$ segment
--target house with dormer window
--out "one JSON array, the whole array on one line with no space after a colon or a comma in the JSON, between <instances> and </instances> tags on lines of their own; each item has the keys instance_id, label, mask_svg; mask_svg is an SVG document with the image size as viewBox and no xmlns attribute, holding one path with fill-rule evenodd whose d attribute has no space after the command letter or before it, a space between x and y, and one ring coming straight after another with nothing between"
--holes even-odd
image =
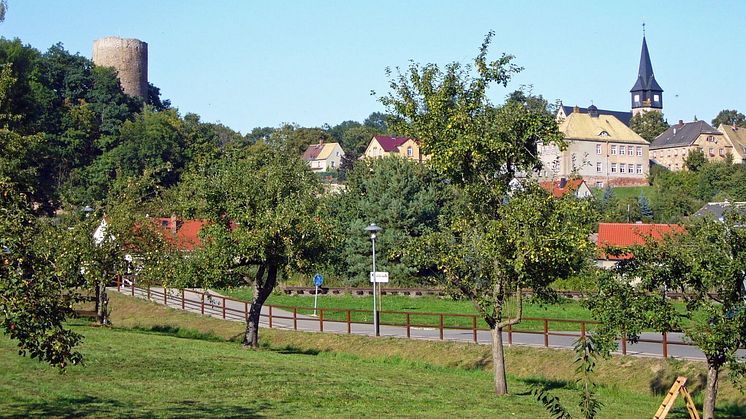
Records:
<instances>
[{"instance_id":1,"label":"house with dormer window","mask_svg":"<svg viewBox=\"0 0 746 419\"><path fill-rule=\"evenodd\" d=\"M554 180L564 178L581 177L589 186L600 188L606 187L646 185L649 168L649 143L632 130L614 115L602 113L592 104L584 113L577 108L563 119L559 125L560 131L565 135L566 149L561 151L556 145L539 143L537 148L544 167L539 175L540 180Z\"/></svg>"}]
</instances>

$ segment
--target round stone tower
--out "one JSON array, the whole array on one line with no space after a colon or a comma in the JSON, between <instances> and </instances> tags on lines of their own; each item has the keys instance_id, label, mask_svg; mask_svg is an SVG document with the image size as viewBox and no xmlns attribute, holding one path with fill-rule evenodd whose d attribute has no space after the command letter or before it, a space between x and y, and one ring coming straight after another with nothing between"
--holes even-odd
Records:
<instances>
[{"instance_id":1,"label":"round stone tower","mask_svg":"<svg viewBox=\"0 0 746 419\"><path fill-rule=\"evenodd\" d=\"M111 36L95 40L93 46L93 63L98 66L112 67L116 70L124 92L129 95L147 99L148 85L148 43L135 39L128 39Z\"/></svg>"}]
</instances>

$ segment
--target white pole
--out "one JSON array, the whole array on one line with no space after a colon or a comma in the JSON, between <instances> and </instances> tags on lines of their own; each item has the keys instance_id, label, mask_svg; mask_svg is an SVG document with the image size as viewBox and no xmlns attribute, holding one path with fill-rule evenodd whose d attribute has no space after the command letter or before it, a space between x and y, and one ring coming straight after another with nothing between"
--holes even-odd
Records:
<instances>
[{"instance_id":1,"label":"white pole","mask_svg":"<svg viewBox=\"0 0 746 419\"><path fill-rule=\"evenodd\" d=\"M318 285L316 285L315 288L314 308L314 314L312 315L316 316L317 306L318 289Z\"/></svg>"},{"instance_id":2,"label":"white pole","mask_svg":"<svg viewBox=\"0 0 746 419\"><path fill-rule=\"evenodd\" d=\"M371 238L372 240L372 250L373 272L372 276L373 282L373 318L374 330L377 336L379 331L378 324L378 317L376 299L376 275L375 277L376 270L376 266L375 261L376 263L375 248L375 234L374 232Z\"/></svg>"}]
</instances>

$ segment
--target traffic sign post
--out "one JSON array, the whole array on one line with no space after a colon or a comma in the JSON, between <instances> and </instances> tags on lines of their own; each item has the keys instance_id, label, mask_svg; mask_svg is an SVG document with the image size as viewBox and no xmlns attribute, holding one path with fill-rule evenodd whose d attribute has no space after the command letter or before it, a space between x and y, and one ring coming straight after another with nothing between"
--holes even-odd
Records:
<instances>
[{"instance_id":1,"label":"traffic sign post","mask_svg":"<svg viewBox=\"0 0 746 419\"><path fill-rule=\"evenodd\" d=\"M323 283L323 276L320 274L316 274L314 277L315 290L314 307L314 311L313 315L316 316L317 308L317 304L318 292L319 288Z\"/></svg>"}]
</instances>

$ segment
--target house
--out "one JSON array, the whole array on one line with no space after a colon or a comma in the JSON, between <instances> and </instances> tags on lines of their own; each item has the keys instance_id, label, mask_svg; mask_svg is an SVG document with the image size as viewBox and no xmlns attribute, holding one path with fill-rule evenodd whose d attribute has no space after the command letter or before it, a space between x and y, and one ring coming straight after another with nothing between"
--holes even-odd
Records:
<instances>
[{"instance_id":1,"label":"house","mask_svg":"<svg viewBox=\"0 0 746 419\"><path fill-rule=\"evenodd\" d=\"M701 150L709 161L723 161L727 155L734 153L733 145L723 133L715 129L704 121L684 122L680 120L678 124L673 125L654 139L650 146L651 159L655 163L674 171L685 170L685 160L688 154L695 150Z\"/></svg>"},{"instance_id":2,"label":"house","mask_svg":"<svg viewBox=\"0 0 746 419\"><path fill-rule=\"evenodd\" d=\"M632 254L611 255L606 252L610 247L615 248L620 248L638 245L644 245L648 239L660 240L668 235L680 233L684 231L681 226L674 224L653 224L631 223L599 223L598 233L596 242L597 248L597 266L606 269L614 268L620 260L632 258Z\"/></svg>"},{"instance_id":3,"label":"house","mask_svg":"<svg viewBox=\"0 0 746 419\"><path fill-rule=\"evenodd\" d=\"M539 180L550 180L558 178L582 177L588 184L598 188L609 186L631 186L646 185L649 166L649 143L614 116L602 113L592 104L584 114L577 107L559 125L560 131L565 135L566 149L561 151L557 145L538 143L538 149L543 168L539 175Z\"/></svg>"},{"instance_id":4,"label":"house","mask_svg":"<svg viewBox=\"0 0 746 419\"><path fill-rule=\"evenodd\" d=\"M177 249L181 251L192 251L196 248L200 247L202 243L199 237L199 234L203 226L207 224L207 220L200 219L188 220L182 220L175 217L167 218L155 218L153 219L163 233L165 239Z\"/></svg>"},{"instance_id":5,"label":"house","mask_svg":"<svg viewBox=\"0 0 746 419\"><path fill-rule=\"evenodd\" d=\"M722 124L716 129L722 133L731 145L733 146L732 151L734 163L742 163L746 164L746 128L733 125L726 125Z\"/></svg>"},{"instance_id":6,"label":"house","mask_svg":"<svg viewBox=\"0 0 746 419\"><path fill-rule=\"evenodd\" d=\"M321 141L317 144L309 145L302 157L309 165L314 172L324 172L336 170L340 167L341 161L345 154L339 143L325 143Z\"/></svg>"},{"instance_id":7,"label":"house","mask_svg":"<svg viewBox=\"0 0 746 419\"><path fill-rule=\"evenodd\" d=\"M581 113L588 113L588 108L578 107L566 106L560 103L556 116L557 122L560 123L565 119L576 109ZM597 110L599 114L610 115L614 116L620 121L629 127L632 116L632 112L619 111L607 110L598 108Z\"/></svg>"},{"instance_id":8,"label":"house","mask_svg":"<svg viewBox=\"0 0 746 419\"><path fill-rule=\"evenodd\" d=\"M539 182L540 186L549 192L555 197L559 198L567 194L571 193L576 197L580 199L585 198L593 198L593 194L592 192L583 179L577 178L571 179L561 178L560 180Z\"/></svg>"},{"instance_id":9,"label":"house","mask_svg":"<svg viewBox=\"0 0 746 419\"><path fill-rule=\"evenodd\" d=\"M397 137L377 135L372 138L368 146L363 154L362 158L378 158L386 156L399 156L419 162L423 162L429 158L421 153L421 148L419 140L407 137Z\"/></svg>"},{"instance_id":10,"label":"house","mask_svg":"<svg viewBox=\"0 0 746 419\"><path fill-rule=\"evenodd\" d=\"M722 222L724 219L724 214L729 211L736 211L746 216L746 202L729 202L725 201L723 202L710 202L705 205L694 214L694 216L701 217L711 217Z\"/></svg>"}]
</instances>

